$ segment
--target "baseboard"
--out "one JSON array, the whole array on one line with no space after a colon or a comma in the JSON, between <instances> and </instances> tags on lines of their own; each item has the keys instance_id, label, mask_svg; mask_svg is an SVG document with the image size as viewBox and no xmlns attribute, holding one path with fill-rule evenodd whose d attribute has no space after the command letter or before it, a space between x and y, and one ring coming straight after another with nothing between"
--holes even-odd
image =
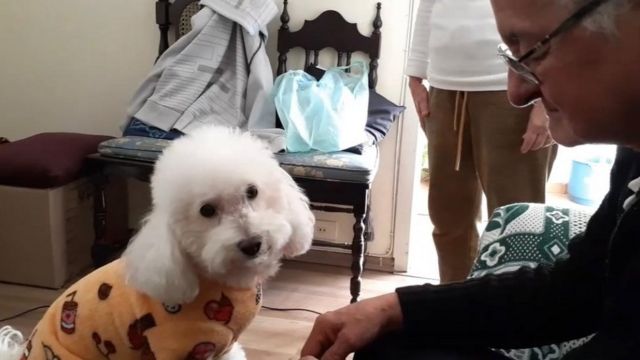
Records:
<instances>
[{"instance_id":1,"label":"baseboard","mask_svg":"<svg viewBox=\"0 0 640 360\"><path fill-rule=\"evenodd\" d=\"M350 253L346 251L342 251L334 249L313 248L305 254L295 258L296 261L344 267L351 268L352 258ZM394 258L384 257L369 255L365 255L365 269L386 272L394 272Z\"/></svg>"}]
</instances>

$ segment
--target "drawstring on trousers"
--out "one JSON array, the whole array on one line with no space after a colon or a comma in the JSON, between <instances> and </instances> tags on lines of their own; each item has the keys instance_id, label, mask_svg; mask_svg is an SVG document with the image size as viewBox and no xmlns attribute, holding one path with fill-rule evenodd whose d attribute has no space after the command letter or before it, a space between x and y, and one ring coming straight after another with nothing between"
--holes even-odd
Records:
<instances>
[{"instance_id":1,"label":"drawstring on trousers","mask_svg":"<svg viewBox=\"0 0 640 360\"><path fill-rule=\"evenodd\" d=\"M468 97L468 93L464 91L456 91L455 108L454 112L453 125L453 130L458 132L457 135L458 138L456 152L456 158L454 167L457 172L460 168L461 159L462 155L462 146L464 130L466 118ZM462 94L462 103L460 107L460 98Z\"/></svg>"}]
</instances>

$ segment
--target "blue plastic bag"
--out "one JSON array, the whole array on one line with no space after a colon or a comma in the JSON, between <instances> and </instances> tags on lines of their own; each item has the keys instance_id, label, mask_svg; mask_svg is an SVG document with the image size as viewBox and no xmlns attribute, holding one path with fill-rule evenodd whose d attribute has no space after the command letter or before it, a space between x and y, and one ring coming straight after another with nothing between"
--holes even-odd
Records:
<instances>
[{"instance_id":1,"label":"blue plastic bag","mask_svg":"<svg viewBox=\"0 0 640 360\"><path fill-rule=\"evenodd\" d=\"M363 143L366 139L364 130L366 124L369 92L368 85L368 69L363 61L354 61L351 66L329 68L319 82L312 76L301 70L290 71L279 76L274 83L274 99L277 112L285 130L285 144L288 152L303 152L315 149L325 152L338 151Z\"/></svg>"}]
</instances>

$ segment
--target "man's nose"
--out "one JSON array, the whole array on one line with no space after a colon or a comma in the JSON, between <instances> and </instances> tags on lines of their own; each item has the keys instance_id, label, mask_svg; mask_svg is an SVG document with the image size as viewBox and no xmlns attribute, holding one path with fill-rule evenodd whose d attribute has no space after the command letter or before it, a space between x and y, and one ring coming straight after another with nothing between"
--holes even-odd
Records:
<instances>
[{"instance_id":1,"label":"man's nose","mask_svg":"<svg viewBox=\"0 0 640 360\"><path fill-rule=\"evenodd\" d=\"M525 107L541 97L540 87L511 70L508 70L508 88L507 90L508 98L511 104L516 107Z\"/></svg>"}]
</instances>

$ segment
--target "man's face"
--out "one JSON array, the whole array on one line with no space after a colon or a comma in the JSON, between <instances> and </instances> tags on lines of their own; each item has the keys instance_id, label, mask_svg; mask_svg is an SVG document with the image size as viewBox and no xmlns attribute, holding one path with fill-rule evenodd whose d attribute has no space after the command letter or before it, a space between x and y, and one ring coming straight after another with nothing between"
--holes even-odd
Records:
<instances>
[{"instance_id":1,"label":"man's face","mask_svg":"<svg viewBox=\"0 0 640 360\"><path fill-rule=\"evenodd\" d=\"M509 72L508 94L512 104L523 105L540 98L544 104L550 119L550 130L555 140L564 145L570 146L585 142L616 143L640 148L640 41L640 23L638 6L619 16L617 21L618 35L611 35L590 31L581 26L574 27L552 40L548 51L525 62L534 72L540 80L540 85L533 85L512 71ZM561 6L559 0L491 0L501 36L516 57L523 54L554 29L576 9Z\"/></svg>"}]
</instances>

